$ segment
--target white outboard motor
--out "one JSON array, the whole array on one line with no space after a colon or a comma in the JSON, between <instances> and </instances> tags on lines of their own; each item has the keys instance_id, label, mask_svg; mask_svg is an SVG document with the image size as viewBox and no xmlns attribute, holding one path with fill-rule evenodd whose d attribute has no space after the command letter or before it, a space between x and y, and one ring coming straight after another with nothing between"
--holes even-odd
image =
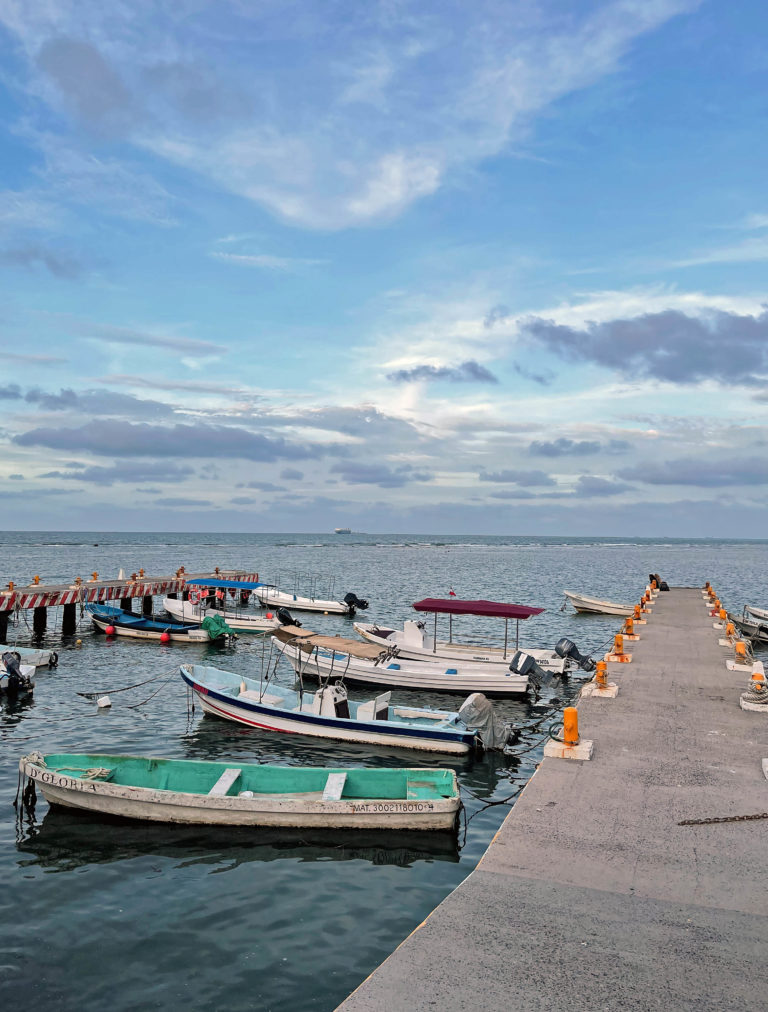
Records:
<instances>
[{"instance_id":1,"label":"white outboard motor","mask_svg":"<svg viewBox=\"0 0 768 1012\"><path fill-rule=\"evenodd\" d=\"M495 714L491 702L481 693L476 692L469 695L457 712L459 716L468 729L477 731L479 738L486 749L500 750L515 737L515 732L511 724L505 722Z\"/></svg>"},{"instance_id":2,"label":"white outboard motor","mask_svg":"<svg viewBox=\"0 0 768 1012\"><path fill-rule=\"evenodd\" d=\"M554 648L556 654L567 662L571 661L584 671L591 672L595 670L596 664L595 660L589 656L581 654L572 641L566 637L562 637L556 644Z\"/></svg>"}]
</instances>

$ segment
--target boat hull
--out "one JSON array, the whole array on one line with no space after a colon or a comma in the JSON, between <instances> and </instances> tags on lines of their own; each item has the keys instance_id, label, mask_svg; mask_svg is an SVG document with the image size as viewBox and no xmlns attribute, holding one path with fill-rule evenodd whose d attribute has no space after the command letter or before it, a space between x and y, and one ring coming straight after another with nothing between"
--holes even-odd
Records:
<instances>
[{"instance_id":1,"label":"boat hull","mask_svg":"<svg viewBox=\"0 0 768 1012\"><path fill-rule=\"evenodd\" d=\"M357 743L399 747L447 754L464 755L477 746L474 733L464 729L447 730L410 727L393 721L360 721L304 712L243 700L197 681L190 667L182 665L180 675L196 696L204 712L255 729L306 735L333 740Z\"/></svg>"},{"instance_id":2,"label":"boat hull","mask_svg":"<svg viewBox=\"0 0 768 1012\"><path fill-rule=\"evenodd\" d=\"M339 655L334 658L318 650L309 655L290 643L285 644L275 639L276 646L281 650L296 672L304 677L343 677L345 682L395 688L454 693L466 695L476 691L495 698L524 695L528 687L528 677L511 673L507 667L498 669L457 666L452 673L445 669L451 665L433 664L422 660L404 664L390 659L377 663Z\"/></svg>"},{"instance_id":3,"label":"boat hull","mask_svg":"<svg viewBox=\"0 0 768 1012\"><path fill-rule=\"evenodd\" d=\"M634 611L632 606L593 598L565 591L565 595L577 611L583 614L596 614L613 615L621 617L633 617Z\"/></svg>"},{"instance_id":4,"label":"boat hull","mask_svg":"<svg viewBox=\"0 0 768 1012\"><path fill-rule=\"evenodd\" d=\"M154 630L146 630L134 627L122 626L111 620L105 620L92 616L93 625L101 632L105 632L108 627L114 628L115 635L138 639L160 641L165 632ZM200 629L191 629L187 632L183 633L171 631L167 631L170 641L176 643L192 643L196 644L216 642L211 640L206 632Z\"/></svg>"},{"instance_id":5,"label":"boat hull","mask_svg":"<svg viewBox=\"0 0 768 1012\"><path fill-rule=\"evenodd\" d=\"M259 600L264 607L283 608L293 611L317 612L323 614L350 615L354 613L354 609L344 602L304 597L287 593L271 587L263 587L253 591L254 596Z\"/></svg>"},{"instance_id":6,"label":"boat hull","mask_svg":"<svg viewBox=\"0 0 768 1012\"><path fill-rule=\"evenodd\" d=\"M460 661L462 668L482 670L499 670L508 668L517 647L508 648L505 653L503 648L484 647L471 644L451 643L439 640L435 650L402 643L402 630L393 630L393 636L377 635L373 630L377 627L368 623L355 623L354 628L363 639L381 646L386 649L396 646L398 658L422 661L433 661L441 659ZM566 661L553 651L539 648L520 648L526 653L532 656L538 665L548 671L562 675L567 669Z\"/></svg>"},{"instance_id":7,"label":"boat hull","mask_svg":"<svg viewBox=\"0 0 768 1012\"><path fill-rule=\"evenodd\" d=\"M252 615L216 609L202 609L188 602L164 598L162 607L178 622L201 623L206 616L219 615L233 629L239 632L249 632L262 633L271 631L278 627L280 623L276 618L270 619L256 614Z\"/></svg>"},{"instance_id":8,"label":"boat hull","mask_svg":"<svg viewBox=\"0 0 768 1012\"><path fill-rule=\"evenodd\" d=\"M300 795L263 795L249 798L233 796L213 797L207 794L196 794L114 784L64 775L22 759L20 771L36 783L49 803L83 811L137 820L210 825L374 829L451 830L455 825L460 802L458 797L421 799L395 798L358 798L324 802L321 790Z\"/></svg>"}]
</instances>

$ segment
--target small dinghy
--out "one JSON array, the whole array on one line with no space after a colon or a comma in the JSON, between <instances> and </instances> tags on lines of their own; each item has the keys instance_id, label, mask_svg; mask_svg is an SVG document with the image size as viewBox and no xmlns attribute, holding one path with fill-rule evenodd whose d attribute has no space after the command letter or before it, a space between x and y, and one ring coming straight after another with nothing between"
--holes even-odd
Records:
<instances>
[{"instance_id":1,"label":"small dinghy","mask_svg":"<svg viewBox=\"0 0 768 1012\"><path fill-rule=\"evenodd\" d=\"M468 698L458 713L406 706L391 706L389 691L365 702L349 700L344 683L324 684L314 693L241 677L237 674L202 665L181 665L180 674L200 702L204 712L251 727L365 744L386 745L462 755L476 748L502 748L511 731L500 728L498 720L492 728L495 737L481 736L473 720L471 728L461 715L471 700L476 707L479 700L488 708L492 705L478 692ZM484 708L483 720L486 727L488 714Z\"/></svg>"},{"instance_id":2,"label":"small dinghy","mask_svg":"<svg viewBox=\"0 0 768 1012\"><path fill-rule=\"evenodd\" d=\"M266 765L95 754L44 754L34 752L20 759L20 773L38 785L48 803L113 816L164 822L216 825L434 830L449 830L455 827L460 800L455 772L446 769L281 767Z\"/></svg>"},{"instance_id":3,"label":"small dinghy","mask_svg":"<svg viewBox=\"0 0 768 1012\"><path fill-rule=\"evenodd\" d=\"M632 617L634 613L633 606L609 601L567 591L564 591L565 596L579 613L588 614L598 614L613 615L623 617Z\"/></svg>"},{"instance_id":4,"label":"small dinghy","mask_svg":"<svg viewBox=\"0 0 768 1012\"><path fill-rule=\"evenodd\" d=\"M197 644L228 640L234 632L219 616L206 618L200 626L194 626L161 621L124 611L120 608L98 604L90 604L85 607L90 613L94 627L99 631L111 635L126 636L131 638L156 640L162 642L191 643Z\"/></svg>"}]
</instances>

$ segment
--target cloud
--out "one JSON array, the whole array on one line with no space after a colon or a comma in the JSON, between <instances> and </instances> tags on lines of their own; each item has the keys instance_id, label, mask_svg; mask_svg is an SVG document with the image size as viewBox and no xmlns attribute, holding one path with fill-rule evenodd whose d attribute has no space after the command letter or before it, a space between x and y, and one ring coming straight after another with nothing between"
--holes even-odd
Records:
<instances>
[{"instance_id":1,"label":"cloud","mask_svg":"<svg viewBox=\"0 0 768 1012\"><path fill-rule=\"evenodd\" d=\"M628 491L633 491L632 486L600 477L587 475L583 475L578 478L575 490L576 496L591 497L602 497L618 495Z\"/></svg>"},{"instance_id":2,"label":"cloud","mask_svg":"<svg viewBox=\"0 0 768 1012\"><path fill-rule=\"evenodd\" d=\"M437 366L425 364L408 369L400 369L387 375L387 379L397 383L420 381L434 382L434 381L498 383L498 378L486 368L473 360L468 360L457 366Z\"/></svg>"},{"instance_id":3,"label":"cloud","mask_svg":"<svg viewBox=\"0 0 768 1012\"><path fill-rule=\"evenodd\" d=\"M179 497L167 497L154 499L154 505L172 508L195 507L209 507L214 505L211 500Z\"/></svg>"},{"instance_id":4,"label":"cloud","mask_svg":"<svg viewBox=\"0 0 768 1012\"><path fill-rule=\"evenodd\" d=\"M247 395L253 399L258 399L259 395L239 385L233 385L222 383L186 380L156 380L145 377L127 374L113 374L97 378L99 383L133 386L157 390L195 392L228 395L232 396Z\"/></svg>"},{"instance_id":5,"label":"cloud","mask_svg":"<svg viewBox=\"0 0 768 1012\"><path fill-rule=\"evenodd\" d=\"M523 486L538 486L542 487L553 486L557 483L551 476L540 470L524 470L507 469L495 472L481 472L478 476L480 481L488 482L513 483Z\"/></svg>"},{"instance_id":6,"label":"cloud","mask_svg":"<svg viewBox=\"0 0 768 1012\"><path fill-rule=\"evenodd\" d=\"M254 481L256 480L243 483L238 483L237 488L250 488L259 490L265 492L282 492L286 491L285 486L279 486L267 481Z\"/></svg>"},{"instance_id":7,"label":"cloud","mask_svg":"<svg viewBox=\"0 0 768 1012\"><path fill-rule=\"evenodd\" d=\"M10 351L4 347L1 354L3 359L33 364L42 365L60 364L68 361L68 359L61 357L38 354L27 354L15 353Z\"/></svg>"},{"instance_id":8,"label":"cloud","mask_svg":"<svg viewBox=\"0 0 768 1012\"><path fill-rule=\"evenodd\" d=\"M470 8L460 3L410 5L395 17L390 3L287 8L281 4L220 4L213 28L208 10L195 5L182 13L156 4L141 22L131 5L89 5L86 14L76 0L60 0L55 4L12 4L2 7L0 18L29 62L28 89L35 99L71 116L84 129L146 151L207 178L220 188L260 204L291 222L318 228L343 228L392 217L481 161L510 149L530 128L530 123L560 99L614 72L637 39L694 5L697 0L607 0L574 8L479 0Z\"/></svg>"},{"instance_id":9,"label":"cloud","mask_svg":"<svg viewBox=\"0 0 768 1012\"><path fill-rule=\"evenodd\" d=\"M284 468L280 473L280 477L285 480L293 481L302 480L304 477L304 473L294 468Z\"/></svg>"},{"instance_id":10,"label":"cloud","mask_svg":"<svg viewBox=\"0 0 768 1012\"><path fill-rule=\"evenodd\" d=\"M242 496L238 496L230 499L230 503L237 505L256 505L260 501L252 497Z\"/></svg>"},{"instance_id":11,"label":"cloud","mask_svg":"<svg viewBox=\"0 0 768 1012\"><path fill-rule=\"evenodd\" d=\"M56 250L42 243L29 242L12 247L0 251L0 263L8 266L29 268L39 266L45 267L53 277L64 280L74 280L82 274L81 262L72 255L62 251Z\"/></svg>"},{"instance_id":12,"label":"cloud","mask_svg":"<svg viewBox=\"0 0 768 1012\"><path fill-rule=\"evenodd\" d=\"M764 378L768 372L768 309L755 316L712 310L695 318L675 309L627 319L615 319L578 328L535 317L522 321L520 329L529 342L570 361L584 362L618 370L624 374L679 383L693 383L708 379L724 382L754 382Z\"/></svg>"},{"instance_id":13,"label":"cloud","mask_svg":"<svg viewBox=\"0 0 768 1012\"><path fill-rule=\"evenodd\" d=\"M764 457L735 457L724 459L693 458L675 459L657 463L649 461L618 471L619 477L654 485L678 485L710 488L734 486L756 486L768 483L768 458Z\"/></svg>"},{"instance_id":14,"label":"cloud","mask_svg":"<svg viewBox=\"0 0 768 1012\"><path fill-rule=\"evenodd\" d=\"M612 439L605 443L594 440L586 440L576 441L565 437L561 437L553 441L532 441L528 448L528 454L553 458L568 456L594 455L600 453L618 454L625 452L632 447L626 440Z\"/></svg>"},{"instance_id":15,"label":"cloud","mask_svg":"<svg viewBox=\"0 0 768 1012\"><path fill-rule=\"evenodd\" d=\"M143 483L149 481L180 482L194 474L193 468L165 462L155 464L143 462L121 462L110 467L79 465L77 470L69 471L52 471L39 476L45 478L58 478L88 482L109 487L115 483Z\"/></svg>"},{"instance_id":16,"label":"cloud","mask_svg":"<svg viewBox=\"0 0 768 1012\"><path fill-rule=\"evenodd\" d=\"M159 334L125 327L102 324L70 317L63 317L62 324L75 335L94 339L109 344L119 344L131 346L145 346L155 348L164 348L196 355L222 355L228 350L223 346L209 342L167 334Z\"/></svg>"},{"instance_id":17,"label":"cloud","mask_svg":"<svg viewBox=\"0 0 768 1012\"><path fill-rule=\"evenodd\" d=\"M490 498L501 500L528 500L537 498L536 495L523 489L515 490L502 490L489 493Z\"/></svg>"},{"instance_id":18,"label":"cloud","mask_svg":"<svg viewBox=\"0 0 768 1012\"><path fill-rule=\"evenodd\" d=\"M409 464L399 465L393 468L380 464L365 464L353 462L344 462L333 465L330 469L332 473L339 473L348 484L370 484L385 488L400 488L412 482L430 482L434 476L426 470L420 470Z\"/></svg>"},{"instance_id":19,"label":"cloud","mask_svg":"<svg viewBox=\"0 0 768 1012\"><path fill-rule=\"evenodd\" d=\"M13 473L8 475L8 480L25 480L24 475L19 473Z\"/></svg>"},{"instance_id":20,"label":"cloud","mask_svg":"<svg viewBox=\"0 0 768 1012\"><path fill-rule=\"evenodd\" d=\"M23 396L26 402L38 405L44 410L57 411L76 411L88 414L104 416L164 417L173 414L173 408L161 402L141 399L112 391L88 390L78 393L70 388L62 388L58 394L48 393L33 387Z\"/></svg>"},{"instance_id":21,"label":"cloud","mask_svg":"<svg viewBox=\"0 0 768 1012\"><path fill-rule=\"evenodd\" d=\"M313 458L338 451L335 446L297 445L279 437L272 438L236 427L180 424L170 427L139 423L108 421L93 421L76 428L56 428L40 427L14 437L12 441L21 446L43 446L64 452L78 450L113 457L209 457L261 461L296 460Z\"/></svg>"},{"instance_id":22,"label":"cloud","mask_svg":"<svg viewBox=\"0 0 768 1012\"><path fill-rule=\"evenodd\" d=\"M307 267L320 266L328 262L322 259L290 258L267 254L237 254L220 251L215 251L210 255L215 258L235 265L288 273Z\"/></svg>"},{"instance_id":23,"label":"cloud","mask_svg":"<svg viewBox=\"0 0 768 1012\"><path fill-rule=\"evenodd\" d=\"M21 389L18 384L8 384L8 385L0 387L0 400L21 400L23 395Z\"/></svg>"}]
</instances>

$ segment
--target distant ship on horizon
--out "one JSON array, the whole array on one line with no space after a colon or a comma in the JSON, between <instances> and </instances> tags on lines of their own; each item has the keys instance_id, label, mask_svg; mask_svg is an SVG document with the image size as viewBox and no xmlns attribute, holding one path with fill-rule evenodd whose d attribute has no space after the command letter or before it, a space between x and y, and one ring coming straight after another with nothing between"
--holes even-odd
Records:
<instances>
[{"instance_id":1,"label":"distant ship on horizon","mask_svg":"<svg viewBox=\"0 0 768 1012\"><path fill-rule=\"evenodd\" d=\"M333 529L335 534L352 534L351 528L347 527L341 527Z\"/></svg>"}]
</instances>

